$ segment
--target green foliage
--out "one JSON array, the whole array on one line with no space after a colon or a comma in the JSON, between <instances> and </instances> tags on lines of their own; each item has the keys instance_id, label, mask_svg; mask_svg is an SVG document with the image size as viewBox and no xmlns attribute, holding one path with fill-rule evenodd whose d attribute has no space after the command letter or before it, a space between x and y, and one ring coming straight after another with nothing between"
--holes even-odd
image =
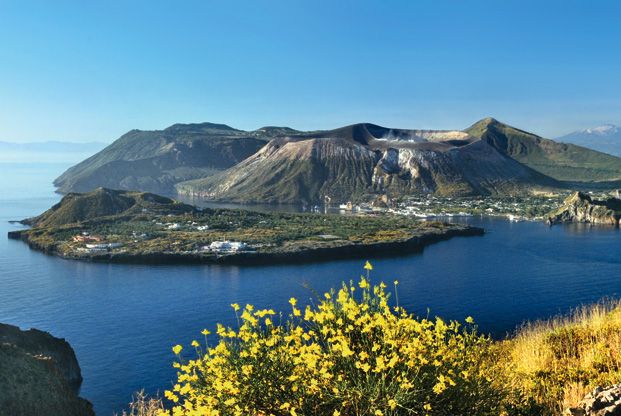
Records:
<instances>
[{"instance_id":1,"label":"green foliage","mask_svg":"<svg viewBox=\"0 0 621 416\"><path fill-rule=\"evenodd\" d=\"M501 123L491 118L486 118L473 125L465 131L475 137L483 139L503 153L528 166L535 170L560 181L579 182L613 181L621 178L621 159L617 157L575 145L555 142Z\"/></svg>"},{"instance_id":2,"label":"green foliage","mask_svg":"<svg viewBox=\"0 0 621 416\"><path fill-rule=\"evenodd\" d=\"M490 339L477 333L470 317L463 326L456 322L445 322L441 319L418 319L401 308L390 307L383 283L372 288L365 277L357 284L344 285L340 290L327 293L315 305L299 310L296 299L291 299L292 310L288 318L278 317L272 309L256 310L249 304L240 313L238 304L231 305L238 315L239 327L235 329L218 325L217 334L219 338L215 347L193 341L197 356L188 361L181 356L182 346L172 347L180 360L174 366L179 369L177 384L164 395L176 404L170 412L174 415L214 414L223 415L392 415L470 415L475 408L477 416L498 415L504 395L492 354L492 343Z\"/></svg>"}]
</instances>

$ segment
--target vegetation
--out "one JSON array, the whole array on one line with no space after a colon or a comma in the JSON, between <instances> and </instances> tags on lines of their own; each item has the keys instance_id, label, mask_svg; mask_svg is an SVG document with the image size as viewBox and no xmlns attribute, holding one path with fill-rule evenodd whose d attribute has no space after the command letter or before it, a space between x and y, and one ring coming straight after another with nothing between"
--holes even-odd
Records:
<instances>
[{"instance_id":1,"label":"vegetation","mask_svg":"<svg viewBox=\"0 0 621 416\"><path fill-rule=\"evenodd\" d=\"M507 383L522 399L530 402L531 414L560 415L564 409L574 405L589 391L598 386L606 386L621 382L621 303L609 301L577 309L571 315L525 325L513 338L498 345L499 355L505 358Z\"/></svg>"},{"instance_id":2,"label":"vegetation","mask_svg":"<svg viewBox=\"0 0 621 416\"><path fill-rule=\"evenodd\" d=\"M298 309L297 299L291 298L291 313L285 321L271 309L255 310L251 304L242 309L237 304L231 305L238 315L240 326L236 329L217 326L218 343L212 347L193 341L199 359L183 360L181 345L173 348L180 360L174 364L179 370L178 384L164 395L174 403L171 414L232 415L267 414L280 415L334 415L467 414L474 408L482 415L498 415L500 399L499 392L494 386L496 376L491 356L491 340L477 333L469 318L464 328L458 322L445 322L441 319L416 319L402 308L389 306L385 285L371 286L367 278L362 277L357 284L350 284L329 293L314 306Z\"/></svg>"},{"instance_id":3,"label":"vegetation","mask_svg":"<svg viewBox=\"0 0 621 416\"><path fill-rule=\"evenodd\" d=\"M621 159L617 157L576 145L556 142L535 135L504 124L492 118L486 118L476 123L465 131L475 137L485 140L501 152L543 174L560 181L577 182L587 182L610 181L621 179Z\"/></svg>"},{"instance_id":4,"label":"vegetation","mask_svg":"<svg viewBox=\"0 0 621 416\"><path fill-rule=\"evenodd\" d=\"M180 344L172 348L178 359L173 365L178 371L178 378L172 389L164 393L171 406L166 410L159 408L152 414L167 415L499 415L513 416L558 415L569 406L574 405L593 387L621 382L621 303L603 303L580 309L570 316L526 325L511 339L496 341L478 333L472 318L467 318L463 324L436 319L414 317L398 305L398 296L393 302L383 283L373 286L367 276L372 266L366 263L367 275L326 294L303 309L293 297L287 317L270 309L256 309L251 305L231 305L238 318L238 328L217 326L215 344L210 344L209 330L203 330L204 341L192 341L193 352L187 354Z\"/></svg>"},{"instance_id":5,"label":"vegetation","mask_svg":"<svg viewBox=\"0 0 621 416\"><path fill-rule=\"evenodd\" d=\"M332 249L342 247L369 247L376 244L395 243L407 244L419 237L443 238L455 234L472 235L478 230L465 226L423 221L404 216L380 215L330 215L283 213L264 213L242 210L197 208L148 193L109 190L101 188L88 194L69 194L59 204L37 217L25 221L34 228L11 233L11 237L24 239L36 248L74 258L93 258L99 255L103 260L117 254L131 259L142 255L155 256L161 254L191 257L206 261L217 261L224 254L205 249L212 241L243 241L254 254L271 254L305 252L315 249ZM88 248L91 244L114 245L110 249ZM85 241L90 238L97 241Z\"/></svg>"},{"instance_id":6,"label":"vegetation","mask_svg":"<svg viewBox=\"0 0 621 416\"><path fill-rule=\"evenodd\" d=\"M282 127L268 127L252 131L243 131L219 124L177 124L160 131L132 130L101 151L66 171L54 182L60 192L87 192L99 187L153 192L168 195L181 194L235 202L321 204L326 196L339 203L350 201L360 202L388 193L392 197L432 194L439 196L522 195L534 190L599 187L604 190L618 187L621 180L621 158L574 145L555 142L487 118L462 131L432 131L391 129L367 123L362 123L327 131L302 132Z\"/></svg>"}]
</instances>

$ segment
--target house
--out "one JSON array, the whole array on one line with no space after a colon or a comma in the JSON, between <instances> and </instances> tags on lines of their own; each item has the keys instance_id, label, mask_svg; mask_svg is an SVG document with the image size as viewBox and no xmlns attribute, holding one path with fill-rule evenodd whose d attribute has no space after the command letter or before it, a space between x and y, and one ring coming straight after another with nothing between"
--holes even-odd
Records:
<instances>
[{"instance_id":1,"label":"house","mask_svg":"<svg viewBox=\"0 0 621 416\"><path fill-rule=\"evenodd\" d=\"M87 233L82 233L81 235L77 235L73 236L72 240L75 242L94 243L103 241L103 237L99 236L96 235L92 236Z\"/></svg>"}]
</instances>

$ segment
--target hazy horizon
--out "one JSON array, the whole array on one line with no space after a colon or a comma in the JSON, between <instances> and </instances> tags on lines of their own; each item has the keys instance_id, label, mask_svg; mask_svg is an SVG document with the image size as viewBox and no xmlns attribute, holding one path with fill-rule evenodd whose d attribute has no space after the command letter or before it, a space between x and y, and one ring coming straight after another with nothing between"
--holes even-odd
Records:
<instances>
[{"instance_id":1,"label":"hazy horizon","mask_svg":"<svg viewBox=\"0 0 621 416\"><path fill-rule=\"evenodd\" d=\"M5 39L0 48L0 139L18 142L37 141L47 137L77 142L86 141L110 142L131 129L154 130L176 123L211 121L250 131L265 125L286 125L300 130L327 129L359 122L369 122L392 127L430 129L462 129L482 118L492 116L507 123L550 138L606 123L621 124L621 58L615 52L621 31L616 18L621 10L619 2L548 1L396 2L389 4L374 1L293 3L280 0L259 3L247 1L215 2L190 1L180 4L152 1L89 3L66 1L52 4L33 0L0 4L0 36Z\"/></svg>"},{"instance_id":2,"label":"hazy horizon","mask_svg":"<svg viewBox=\"0 0 621 416\"><path fill-rule=\"evenodd\" d=\"M0 138L0 145L11 145L20 146L33 145L52 144L56 143L66 145L74 144L80 146L84 145L89 146L108 145L116 140L129 131L129 130L107 139L97 140L82 140L46 139L21 141L17 141L9 139ZM535 131L529 130L527 127L515 125L512 126L520 128L543 137L555 140L569 134L586 129L592 128L605 125L611 125L620 126L617 123L603 122L596 125L585 126L553 136L547 136ZM468 126L452 129L443 127L431 128L423 128L415 126L389 126L385 125L382 127L410 129L433 130L465 130ZM139 130L163 130L171 125L163 127L145 128ZM271 126L276 126L273 124L268 124L254 128L246 130L251 131L264 127ZM215 123L218 122L210 121L204 122L201 121L197 122L188 122L188 124ZM301 131L303 130L289 125L283 125L277 127L289 127ZM336 125L331 127L325 128L327 130L345 126L343 125ZM238 128L238 127L224 123L218 123L228 125L229 127ZM311 128L307 131L316 130L320 130Z\"/></svg>"}]
</instances>

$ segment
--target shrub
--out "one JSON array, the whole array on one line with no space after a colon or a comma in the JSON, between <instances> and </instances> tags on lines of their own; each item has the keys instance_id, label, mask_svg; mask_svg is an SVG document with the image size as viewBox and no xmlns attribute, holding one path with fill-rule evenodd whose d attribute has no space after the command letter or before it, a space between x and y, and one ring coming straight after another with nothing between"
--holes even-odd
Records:
<instances>
[{"instance_id":1,"label":"shrub","mask_svg":"<svg viewBox=\"0 0 621 416\"><path fill-rule=\"evenodd\" d=\"M314 305L299 309L296 299L291 299L291 312L286 318L270 309L257 310L250 304L241 309L236 303L232 305L238 317L238 329L217 325L218 342L214 347L207 346L207 330L203 331L206 343L192 342L197 357L186 361L181 355L182 346L172 348L179 360L174 365L178 370L178 382L165 395L174 405L166 414L179 415L479 415L499 415L503 395L490 338L478 334L471 318L463 325L454 321L446 322L441 319L417 319L398 306L391 307L384 283L371 287L368 276L371 265L367 263L367 277L362 277L357 284L344 284L339 290L327 293Z\"/></svg>"},{"instance_id":2,"label":"shrub","mask_svg":"<svg viewBox=\"0 0 621 416\"><path fill-rule=\"evenodd\" d=\"M576 405L587 392L598 386L606 386L621 382L621 305L617 302L603 302L578 309L571 315L525 325L513 338L501 344L499 355L503 357L508 388L537 410L531 413L523 412L517 414L560 415L566 408Z\"/></svg>"}]
</instances>

